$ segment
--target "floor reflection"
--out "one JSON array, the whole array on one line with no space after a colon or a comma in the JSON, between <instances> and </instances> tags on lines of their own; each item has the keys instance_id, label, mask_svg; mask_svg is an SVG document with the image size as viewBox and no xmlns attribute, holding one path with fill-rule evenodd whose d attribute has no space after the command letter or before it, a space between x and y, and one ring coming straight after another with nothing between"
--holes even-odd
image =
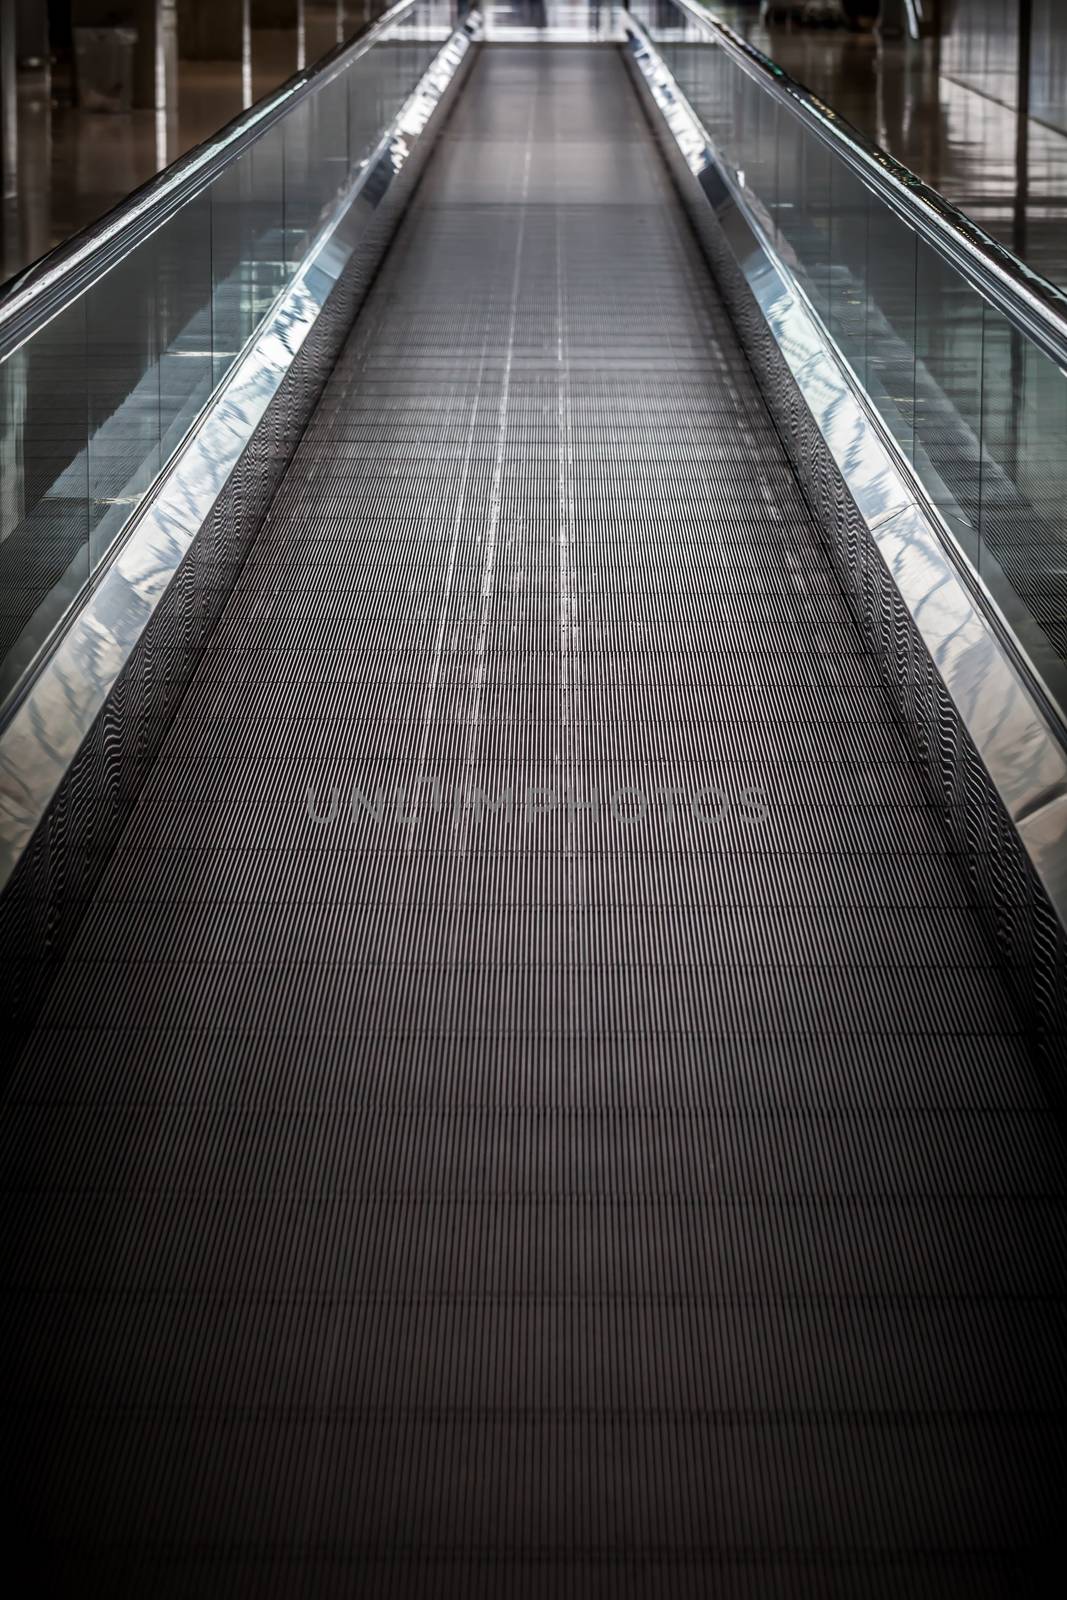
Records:
<instances>
[{"instance_id":1,"label":"floor reflection","mask_svg":"<svg viewBox=\"0 0 1067 1600\"><path fill-rule=\"evenodd\" d=\"M763 25L752 5L716 4L713 9L798 79L914 171L1041 274L1067 286L1067 134L1017 113L942 71L934 40L919 47L866 34Z\"/></svg>"},{"instance_id":2,"label":"floor reflection","mask_svg":"<svg viewBox=\"0 0 1067 1600\"><path fill-rule=\"evenodd\" d=\"M118 201L193 146L212 135L251 103L270 92L298 69L325 54L337 41L339 31L350 34L385 5L381 0L307 0L301 28L252 28L249 61L179 61L175 103L166 111L139 110L117 114L83 112L70 105L54 103L66 85L59 75L55 84L46 69L19 74L18 195L0 210L0 279L9 278L113 207Z\"/></svg>"},{"instance_id":3,"label":"floor reflection","mask_svg":"<svg viewBox=\"0 0 1067 1600\"><path fill-rule=\"evenodd\" d=\"M760 23L754 4L716 3L714 10L1043 274L1067 285L1067 135L1016 113L941 72L935 45L912 46L863 34ZM164 115L144 110L114 117L53 106L45 73L24 74L20 86L19 196L2 209L0 275L7 278L101 214L166 164L239 113L247 97L260 98L306 61L313 61L335 42L338 25L337 0L307 0L303 30L252 29L250 92L240 62L181 62L176 105ZM484 7L487 36L500 42L534 37L559 41L618 37L617 11L611 0L490 0ZM345 0L340 9L349 32L382 0Z\"/></svg>"},{"instance_id":4,"label":"floor reflection","mask_svg":"<svg viewBox=\"0 0 1067 1600\"><path fill-rule=\"evenodd\" d=\"M485 17L486 38L501 42L535 39L551 42L575 42L622 38L614 0L489 0L481 8Z\"/></svg>"}]
</instances>

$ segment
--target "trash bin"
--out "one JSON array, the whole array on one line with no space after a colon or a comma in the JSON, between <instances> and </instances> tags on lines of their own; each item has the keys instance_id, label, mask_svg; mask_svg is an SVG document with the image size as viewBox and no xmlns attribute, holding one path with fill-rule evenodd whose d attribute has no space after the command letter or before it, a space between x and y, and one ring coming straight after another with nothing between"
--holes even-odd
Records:
<instances>
[{"instance_id":1,"label":"trash bin","mask_svg":"<svg viewBox=\"0 0 1067 1600\"><path fill-rule=\"evenodd\" d=\"M78 106L85 111L128 112L132 105L134 52L138 33L132 28L114 27L77 27L73 28L77 98Z\"/></svg>"}]
</instances>

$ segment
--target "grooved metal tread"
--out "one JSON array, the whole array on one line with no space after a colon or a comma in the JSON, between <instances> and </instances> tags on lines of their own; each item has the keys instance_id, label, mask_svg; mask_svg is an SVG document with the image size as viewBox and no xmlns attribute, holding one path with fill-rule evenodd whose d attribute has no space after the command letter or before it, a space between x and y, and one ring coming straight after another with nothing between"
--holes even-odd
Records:
<instances>
[{"instance_id":1,"label":"grooved metal tread","mask_svg":"<svg viewBox=\"0 0 1067 1600\"><path fill-rule=\"evenodd\" d=\"M1040 1592L1059 1557L1067 1450L1063 1348L1067 1215L1064 1145L937 821L614 49L485 46L11 1082L0 1124L8 1487L42 1593L122 1595L977 1596Z\"/></svg>"}]
</instances>

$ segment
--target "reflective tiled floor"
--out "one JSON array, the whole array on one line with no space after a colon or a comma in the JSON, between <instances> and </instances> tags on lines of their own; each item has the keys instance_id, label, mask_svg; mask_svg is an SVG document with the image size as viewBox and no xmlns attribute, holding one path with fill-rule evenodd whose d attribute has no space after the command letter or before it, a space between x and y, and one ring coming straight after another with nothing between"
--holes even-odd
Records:
<instances>
[{"instance_id":1,"label":"reflective tiled floor","mask_svg":"<svg viewBox=\"0 0 1067 1600\"><path fill-rule=\"evenodd\" d=\"M485 16L486 36L488 41L519 42L533 40L563 43L576 43L597 40L622 39L617 7L612 0L483 0L479 7Z\"/></svg>"},{"instance_id":2,"label":"reflective tiled floor","mask_svg":"<svg viewBox=\"0 0 1067 1600\"><path fill-rule=\"evenodd\" d=\"M762 25L755 5L723 3L713 9L1047 277L1067 284L1067 135L1015 113L940 71L934 44L916 47L863 34ZM6 278L99 215L171 160L237 115L249 98L257 98L333 45L339 24L349 32L378 7L377 0L308 0L303 33L254 29L250 63L182 62L176 106L161 117L147 110L122 116L91 115L52 106L43 76L25 76L20 90L20 198L3 209L0 268ZM489 36L611 37L614 27L611 0L502 0L486 5Z\"/></svg>"},{"instance_id":3,"label":"reflective tiled floor","mask_svg":"<svg viewBox=\"0 0 1067 1600\"><path fill-rule=\"evenodd\" d=\"M303 66L315 60L384 7L380 0L307 0L302 29L252 29L248 61L180 61L175 103L163 113L143 109L122 114L91 113L57 102L69 93L66 71L59 70L53 83L45 71L22 73L19 88L18 196L0 209L0 278L6 279L91 222L177 157L208 137Z\"/></svg>"},{"instance_id":4,"label":"reflective tiled floor","mask_svg":"<svg viewBox=\"0 0 1067 1600\"><path fill-rule=\"evenodd\" d=\"M796 77L1041 273L1059 284L1067 284L1067 134L1016 113L940 70L935 41L916 46L863 34L760 23L754 4L714 4L711 8Z\"/></svg>"}]
</instances>

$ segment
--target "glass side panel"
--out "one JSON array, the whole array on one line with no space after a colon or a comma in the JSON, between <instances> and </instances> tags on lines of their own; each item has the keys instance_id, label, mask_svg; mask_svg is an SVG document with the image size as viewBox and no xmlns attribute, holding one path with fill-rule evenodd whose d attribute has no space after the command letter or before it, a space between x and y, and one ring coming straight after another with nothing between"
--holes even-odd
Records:
<instances>
[{"instance_id":1,"label":"glass side panel","mask_svg":"<svg viewBox=\"0 0 1067 1600\"><path fill-rule=\"evenodd\" d=\"M213 387L212 245L212 204L209 190L196 197L158 232L156 248L158 342L160 365L160 462L165 462L172 456L209 400Z\"/></svg>"},{"instance_id":2,"label":"glass side panel","mask_svg":"<svg viewBox=\"0 0 1067 1600\"><path fill-rule=\"evenodd\" d=\"M825 321L829 321L829 301L831 246L831 155L824 142L788 115L779 140L778 187L776 214L783 256L814 308Z\"/></svg>"},{"instance_id":3,"label":"glass side panel","mask_svg":"<svg viewBox=\"0 0 1067 1600\"><path fill-rule=\"evenodd\" d=\"M312 142L319 175L318 196L318 221L321 226L331 218L337 201L347 187L349 171L348 146L348 97L343 77L323 85L322 91L310 103L313 108Z\"/></svg>"},{"instance_id":4,"label":"glass side panel","mask_svg":"<svg viewBox=\"0 0 1067 1600\"><path fill-rule=\"evenodd\" d=\"M867 386L868 294L869 272L869 203L873 197L861 179L841 163L831 163L831 192L829 298L829 323L831 331L861 385Z\"/></svg>"},{"instance_id":5,"label":"glass side panel","mask_svg":"<svg viewBox=\"0 0 1067 1600\"><path fill-rule=\"evenodd\" d=\"M782 119L777 101L766 94L755 80L749 79L742 89L746 132L739 165L743 168L744 186L752 197L761 223L772 229L778 206L779 184L779 132Z\"/></svg>"},{"instance_id":6,"label":"glass side panel","mask_svg":"<svg viewBox=\"0 0 1067 1600\"><path fill-rule=\"evenodd\" d=\"M88 388L86 302L82 296L0 365L0 694L7 694L89 580L89 477L87 443Z\"/></svg>"},{"instance_id":7,"label":"glass side panel","mask_svg":"<svg viewBox=\"0 0 1067 1600\"><path fill-rule=\"evenodd\" d=\"M967 556L976 562L981 424L982 301L961 276L921 239L916 246L914 465L928 496L941 513Z\"/></svg>"},{"instance_id":8,"label":"glass side panel","mask_svg":"<svg viewBox=\"0 0 1067 1600\"><path fill-rule=\"evenodd\" d=\"M88 392L87 439L89 475L91 563L95 569L127 523L160 469L161 379L157 269L158 239L155 235L96 283L87 293Z\"/></svg>"},{"instance_id":9,"label":"glass side panel","mask_svg":"<svg viewBox=\"0 0 1067 1600\"><path fill-rule=\"evenodd\" d=\"M284 252L288 276L294 274L307 253L310 241L315 231L318 213L318 192L314 145L314 121L310 102L306 100L294 108L277 127L282 130L284 143L283 180L284 214Z\"/></svg>"},{"instance_id":10,"label":"glass side panel","mask_svg":"<svg viewBox=\"0 0 1067 1600\"><path fill-rule=\"evenodd\" d=\"M297 273L361 169L455 25L456 7L441 0L421 0L364 53L331 78L323 74L310 92L242 150L216 178L0 364L0 700L7 698L117 545L162 469L166 467L276 300Z\"/></svg>"},{"instance_id":11,"label":"glass side panel","mask_svg":"<svg viewBox=\"0 0 1067 1600\"><path fill-rule=\"evenodd\" d=\"M982 433L978 570L1061 706L1067 706L1067 378L1057 364L1015 330L1000 312L984 306L981 395Z\"/></svg>"},{"instance_id":12,"label":"glass side panel","mask_svg":"<svg viewBox=\"0 0 1067 1600\"><path fill-rule=\"evenodd\" d=\"M773 81L742 65L707 27L670 0L634 0L631 12L649 33L742 194L751 218L780 256L918 479L954 548L993 600L1043 685L1061 708L1067 708L1067 374L983 298L950 258L920 236L860 173L856 165L795 106L778 98Z\"/></svg>"},{"instance_id":13,"label":"glass side panel","mask_svg":"<svg viewBox=\"0 0 1067 1600\"><path fill-rule=\"evenodd\" d=\"M277 126L245 151L211 186L212 347L214 384L221 383L286 281L282 179L283 165L283 133Z\"/></svg>"},{"instance_id":14,"label":"glass side panel","mask_svg":"<svg viewBox=\"0 0 1067 1600\"><path fill-rule=\"evenodd\" d=\"M251 147L252 169L252 222L251 255L244 264L250 273L250 288L254 328L258 326L289 280L285 249L284 178L285 124L279 124L271 129Z\"/></svg>"},{"instance_id":15,"label":"glass side panel","mask_svg":"<svg viewBox=\"0 0 1067 1600\"><path fill-rule=\"evenodd\" d=\"M384 44L357 61L345 76L348 105L348 147L350 168L355 172L367 161L389 121L383 112L388 98L385 87L386 48Z\"/></svg>"},{"instance_id":16,"label":"glass side panel","mask_svg":"<svg viewBox=\"0 0 1067 1600\"><path fill-rule=\"evenodd\" d=\"M865 305L866 325L866 390L907 459L914 459L915 368L917 242L915 232L889 208L877 202L872 194L867 208L868 232Z\"/></svg>"}]
</instances>

